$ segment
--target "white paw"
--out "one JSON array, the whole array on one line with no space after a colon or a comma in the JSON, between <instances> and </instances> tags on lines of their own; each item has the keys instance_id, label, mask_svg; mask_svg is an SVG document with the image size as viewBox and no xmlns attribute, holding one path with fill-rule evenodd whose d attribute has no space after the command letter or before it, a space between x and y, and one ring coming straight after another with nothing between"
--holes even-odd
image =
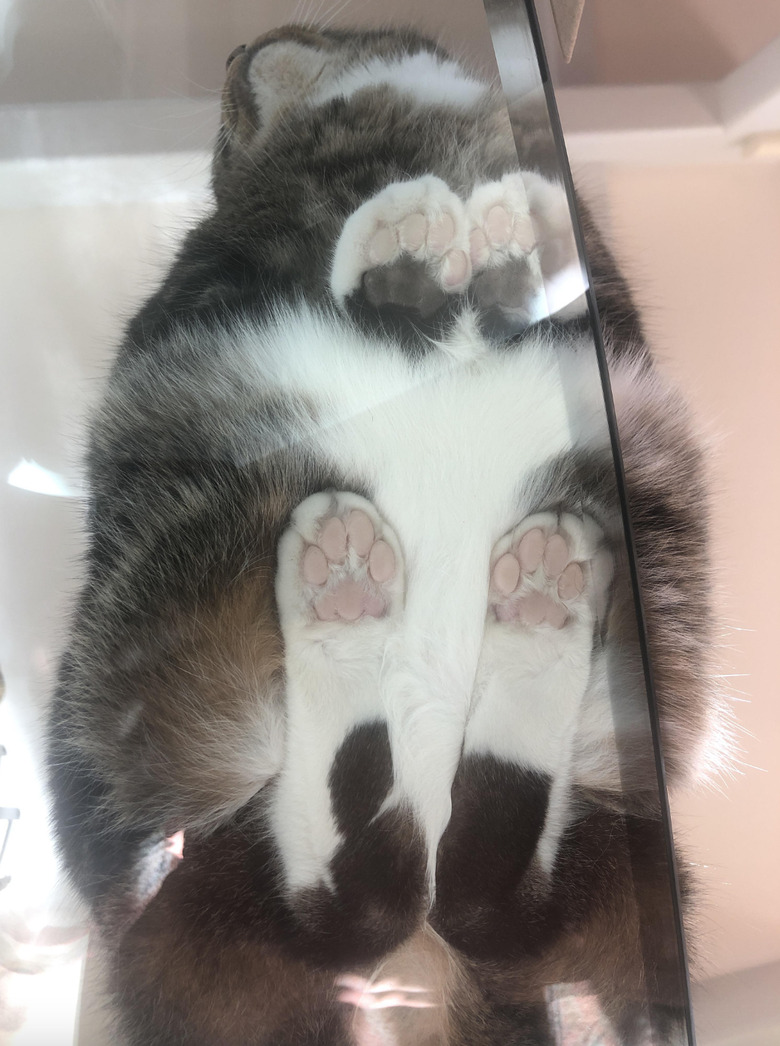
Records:
<instances>
[{"instance_id":1,"label":"white paw","mask_svg":"<svg viewBox=\"0 0 780 1046\"><path fill-rule=\"evenodd\" d=\"M479 186L473 192L468 202L470 257L474 274L481 274L476 298L486 305L498 304L521 313L529 321L538 320L567 308L572 316L584 308L583 285L566 194L562 188L533 172L525 171L506 174L501 180ZM492 270L505 269L507 278L497 281ZM513 295L512 282L517 283L517 292ZM571 311L575 300L579 304Z\"/></svg>"},{"instance_id":2,"label":"white paw","mask_svg":"<svg viewBox=\"0 0 780 1046\"><path fill-rule=\"evenodd\" d=\"M490 610L497 621L514 623L526 629L562 629L573 619L603 613L612 572L611 557L601 549L603 539L601 530L593 520L565 514L559 518L550 512L529 517L496 544L491 555Z\"/></svg>"},{"instance_id":3,"label":"white paw","mask_svg":"<svg viewBox=\"0 0 780 1046\"><path fill-rule=\"evenodd\" d=\"M313 495L301 504L293 514L290 527L280 542L277 599L284 628L326 622L357 622L364 618L382 618L401 607L403 599L403 563L400 547L395 536L370 503L357 495L348 492L332 493L323 492Z\"/></svg>"},{"instance_id":4,"label":"white paw","mask_svg":"<svg viewBox=\"0 0 780 1046\"><path fill-rule=\"evenodd\" d=\"M536 233L532 223L530 207L523 174L519 173L505 174L501 180L478 186L472 193L467 205L470 228L469 241L471 262L475 272L488 267L496 267L510 258L526 257L535 261Z\"/></svg>"},{"instance_id":5,"label":"white paw","mask_svg":"<svg viewBox=\"0 0 780 1046\"><path fill-rule=\"evenodd\" d=\"M331 289L337 301L341 302L360 287L363 275L372 269L391 264L405 255L424 264L426 272L445 293L459 293L468 285L471 275L468 226L464 205L442 180L430 174L412 181L391 184L365 203L347 219L335 249L331 273Z\"/></svg>"},{"instance_id":6,"label":"white paw","mask_svg":"<svg viewBox=\"0 0 780 1046\"><path fill-rule=\"evenodd\" d=\"M332 888L330 863L343 840L331 806L331 776L336 756L349 734L363 723L383 721L387 715L382 693L382 673L388 641L397 627L404 596L404 570L401 549L391 529L367 500L350 492L322 492L309 497L294 511L290 525L279 543L276 593L285 652L286 745L283 765L273 792L271 823L283 868L285 883L290 892L319 885Z\"/></svg>"},{"instance_id":7,"label":"white paw","mask_svg":"<svg viewBox=\"0 0 780 1046\"><path fill-rule=\"evenodd\" d=\"M466 728L465 753L490 754L547 774L557 774L567 761L582 702L592 676L594 626L606 609L612 574L612 558L605 546L602 531L593 520L568 514L541 513L528 517L496 543L490 558L490 581L486 629L476 686L474 708Z\"/></svg>"}]
</instances>

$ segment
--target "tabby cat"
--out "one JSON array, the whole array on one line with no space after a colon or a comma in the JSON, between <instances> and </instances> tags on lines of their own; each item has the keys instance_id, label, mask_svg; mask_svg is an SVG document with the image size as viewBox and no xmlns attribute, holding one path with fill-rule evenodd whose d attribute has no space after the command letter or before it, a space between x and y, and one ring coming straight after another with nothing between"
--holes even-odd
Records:
<instances>
[{"instance_id":1,"label":"tabby cat","mask_svg":"<svg viewBox=\"0 0 780 1046\"><path fill-rule=\"evenodd\" d=\"M641 1042L648 1019L662 1036L677 1034L666 969L676 953L673 927L641 916L668 907L668 875L652 760L616 742L610 690L638 656L611 498L612 452L602 441L574 440L604 408L577 377L593 360L582 300L548 309L543 289L576 264L565 194L535 131L519 160L502 95L413 30L344 31L288 25L231 54L213 171L214 209L188 236L162 285L129 324L91 431L88 568L62 663L50 726L50 773L61 852L100 929L120 1040L134 1046L477 1046L553 1042L548 986L587 983L619 1040ZM586 215L584 221L620 425L669 777L678 782L694 772L714 707L704 671L709 647L706 511L701 459L682 403L656 372L626 285ZM561 375L583 394L576 403L562 391Z\"/></svg>"}]
</instances>

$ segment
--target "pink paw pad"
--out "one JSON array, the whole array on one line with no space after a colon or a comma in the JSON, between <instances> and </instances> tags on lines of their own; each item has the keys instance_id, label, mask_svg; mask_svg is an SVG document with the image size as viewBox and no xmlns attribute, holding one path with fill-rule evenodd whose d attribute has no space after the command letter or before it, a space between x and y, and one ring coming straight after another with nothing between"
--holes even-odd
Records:
<instances>
[{"instance_id":1,"label":"pink paw pad","mask_svg":"<svg viewBox=\"0 0 780 1046\"><path fill-rule=\"evenodd\" d=\"M584 593L586 585L585 572L581 563L572 560L572 553L566 537L560 532L547 533L539 526L528 531L493 563L491 571L491 605L498 621L514 621L531 628L544 624L556 629L563 628L569 619L572 604Z\"/></svg>"},{"instance_id":2,"label":"pink paw pad","mask_svg":"<svg viewBox=\"0 0 780 1046\"><path fill-rule=\"evenodd\" d=\"M377 267L393 263L404 251L432 266L441 287L452 293L467 285L471 275L471 259L468 251L460 246L461 236L456 219L452 214L446 211L436 214L427 214L413 210L395 222L380 221L366 243L366 257L370 266Z\"/></svg>"},{"instance_id":3,"label":"pink paw pad","mask_svg":"<svg viewBox=\"0 0 780 1046\"><path fill-rule=\"evenodd\" d=\"M522 258L532 253L536 246L536 235L530 213L523 173L518 172L505 175L499 182L488 183L475 188L467 205L471 227L469 236L470 258L474 272L503 265L510 259Z\"/></svg>"},{"instance_id":4,"label":"pink paw pad","mask_svg":"<svg viewBox=\"0 0 780 1046\"><path fill-rule=\"evenodd\" d=\"M484 229L491 246L503 246L507 244L512 236L513 224L513 219L509 212L501 204L491 207L486 216Z\"/></svg>"},{"instance_id":5,"label":"pink paw pad","mask_svg":"<svg viewBox=\"0 0 780 1046\"><path fill-rule=\"evenodd\" d=\"M351 509L344 519L334 516L321 523L315 544L306 546L301 563L301 574L304 582L315 589L313 608L318 620L355 622L364 616L378 618L385 615L388 605L388 599L380 586L394 578L396 570L395 552L387 542L377 537L373 522L366 513L359 509Z\"/></svg>"},{"instance_id":6,"label":"pink paw pad","mask_svg":"<svg viewBox=\"0 0 780 1046\"><path fill-rule=\"evenodd\" d=\"M447 289L455 289L468 282L471 271L470 259L464 250L452 249L444 256L441 268L441 278L444 285Z\"/></svg>"}]
</instances>

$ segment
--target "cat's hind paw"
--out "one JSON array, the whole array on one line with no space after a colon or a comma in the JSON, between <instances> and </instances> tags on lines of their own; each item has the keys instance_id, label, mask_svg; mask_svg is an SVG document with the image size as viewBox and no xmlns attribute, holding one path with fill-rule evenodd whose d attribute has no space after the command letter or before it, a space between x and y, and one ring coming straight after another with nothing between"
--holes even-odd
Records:
<instances>
[{"instance_id":1,"label":"cat's hind paw","mask_svg":"<svg viewBox=\"0 0 780 1046\"><path fill-rule=\"evenodd\" d=\"M323 492L311 496L295 510L291 526L282 539L279 550L280 567L276 594L284 624L295 618L302 624L333 622L352 623L364 618L382 618L399 608L403 600L403 561L400 547L392 531L368 501L350 492Z\"/></svg>"},{"instance_id":2,"label":"cat's hind paw","mask_svg":"<svg viewBox=\"0 0 780 1046\"><path fill-rule=\"evenodd\" d=\"M366 202L347 219L335 249L330 279L332 293L339 304L360 290L373 307L391 305L415 310L425 318L440 309L449 295L463 292L471 278L468 220L463 203L442 180L430 174L412 181L393 183Z\"/></svg>"},{"instance_id":3,"label":"cat's hind paw","mask_svg":"<svg viewBox=\"0 0 780 1046\"><path fill-rule=\"evenodd\" d=\"M581 519L571 514L540 513L525 520L497 543L491 557L490 586L490 611L495 620L515 624L524 628L540 628L563 629L572 617L579 617L586 611L600 617L603 611L612 574L611 556L602 548L602 531L588 516Z\"/></svg>"}]
</instances>

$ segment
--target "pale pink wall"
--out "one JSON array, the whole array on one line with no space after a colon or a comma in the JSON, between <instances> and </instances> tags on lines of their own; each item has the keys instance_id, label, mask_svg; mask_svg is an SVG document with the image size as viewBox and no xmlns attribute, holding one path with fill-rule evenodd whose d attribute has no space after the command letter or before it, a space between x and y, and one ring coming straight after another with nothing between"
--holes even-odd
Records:
<instances>
[{"instance_id":1,"label":"pale pink wall","mask_svg":"<svg viewBox=\"0 0 780 1046\"><path fill-rule=\"evenodd\" d=\"M676 830L693 859L709 866L701 870L707 903L701 952L707 959L703 972L714 975L780 959L780 906L776 897L780 859L780 699L778 695L778 655L780 651L780 558L776 550L780 509L780 164L636 170L618 167L603 172L602 207L645 309L650 336L688 393L703 426L712 437L712 476L715 495L713 567L724 628L721 660L740 725L744 765L725 791L677 800ZM583 171L584 183L594 179Z\"/></svg>"},{"instance_id":2,"label":"pale pink wall","mask_svg":"<svg viewBox=\"0 0 780 1046\"><path fill-rule=\"evenodd\" d=\"M561 71L556 82L574 84L592 82L610 84L685 82L720 79L780 34L780 4L775 0L643 0L586 0L580 35L571 66ZM545 17L544 2L537 0L540 16Z\"/></svg>"}]
</instances>

